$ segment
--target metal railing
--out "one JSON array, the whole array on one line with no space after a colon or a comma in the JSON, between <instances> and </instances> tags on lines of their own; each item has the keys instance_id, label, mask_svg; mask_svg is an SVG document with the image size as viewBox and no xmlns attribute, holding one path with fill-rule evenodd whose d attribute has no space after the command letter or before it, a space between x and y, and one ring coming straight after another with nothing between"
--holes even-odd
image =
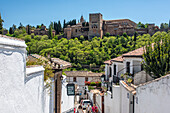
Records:
<instances>
[{"instance_id":1,"label":"metal railing","mask_svg":"<svg viewBox=\"0 0 170 113\"><path fill-rule=\"evenodd\" d=\"M120 79L119 77L120 73L121 72L128 68L133 67L133 73L131 73L133 78L135 76L133 75L143 70L142 66L144 65L141 64L139 65L133 65L127 66L123 68L119 71L117 73L116 79L116 83L118 83ZM136 66L140 67L139 66L142 68L138 71L137 70L134 74L134 67L138 67ZM126 73L121 73L124 74ZM129 72L129 74L130 74L130 73ZM113 76L113 78L114 78L114 77ZM114 79L113 80L114 82Z\"/></svg>"}]
</instances>

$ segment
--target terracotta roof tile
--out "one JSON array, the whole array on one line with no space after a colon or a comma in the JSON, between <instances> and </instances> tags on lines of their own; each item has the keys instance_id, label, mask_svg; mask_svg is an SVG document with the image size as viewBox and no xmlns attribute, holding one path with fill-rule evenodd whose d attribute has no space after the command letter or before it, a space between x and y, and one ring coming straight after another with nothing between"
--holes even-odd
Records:
<instances>
[{"instance_id":1,"label":"terracotta roof tile","mask_svg":"<svg viewBox=\"0 0 170 113\"><path fill-rule=\"evenodd\" d=\"M71 67L71 63L68 62L67 61L62 60L58 58L51 58L52 62L55 62L56 64L58 64L62 66L59 68L64 69L69 67ZM32 57L42 60L42 61L50 61L48 59L42 56L37 54L31 54ZM58 68L57 66L56 68ZM53 64L52 65L53 65ZM58 65L57 65L58 66Z\"/></svg>"},{"instance_id":2,"label":"terracotta roof tile","mask_svg":"<svg viewBox=\"0 0 170 113\"><path fill-rule=\"evenodd\" d=\"M135 91L135 88L127 84L125 83L127 82L122 81L121 82L126 89L131 92L131 91Z\"/></svg>"},{"instance_id":3,"label":"terracotta roof tile","mask_svg":"<svg viewBox=\"0 0 170 113\"><path fill-rule=\"evenodd\" d=\"M110 60L104 61L105 64L110 64L108 65L112 64L112 61L121 62L123 62L123 60L122 56L120 56L115 58L114 58Z\"/></svg>"},{"instance_id":4,"label":"terracotta roof tile","mask_svg":"<svg viewBox=\"0 0 170 113\"><path fill-rule=\"evenodd\" d=\"M135 50L129 52L122 55L123 57L136 56L141 56L141 58L144 52L144 48L142 47L140 48L139 48Z\"/></svg>"},{"instance_id":5,"label":"terracotta roof tile","mask_svg":"<svg viewBox=\"0 0 170 113\"><path fill-rule=\"evenodd\" d=\"M110 65L111 64L111 60L104 61L105 64L109 64Z\"/></svg>"},{"instance_id":6,"label":"terracotta roof tile","mask_svg":"<svg viewBox=\"0 0 170 113\"><path fill-rule=\"evenodd\" d=\"M122 56L117 57L110 60L113 61L123 62L123 60Z\"/></svg>"},{"instance_id":7,"label":"terracotta roof tile","mask_svg":"<svg viewBox=\"0 0 170 113\"><path fill-rule=\"evenodd\" d=\"M65 74L69 77L99 77L104 73L96 73L85 71L65 71Z\"/></svg>"},{"instance_id":8,"label":"terracotta roof tile","mask_svg":"<svg viewBox=\"0 0 170 113\"><path fill-rule=\"evenodd\" d=\"M101 82L101 79L99 78L95 78L91 80L89 81L91 82Z\"/></svg>"},{"instance_id":9,"label":"terracotta roof tile","mask_svg":"<svg viewBox=\"0 0 170 113\"><path fill-rule=\"evenodd\" d=\"M70 67L71 67L71 63L68 62L60 59L58 58L51 58L52 61L62 66L61 68L64 69Z\"/></svg>"},{"instance_id":10,"label":"terracotta roof tile","mask_svg":"<svg viewBox=\"0 0 170 113\"><path fill-rule=\"evenodd\" d=\"M42 60L48 61L48 59L40 55L36 54L31 54L31 56L33 56L35 58Z\"/></svg>"}]
</instances>

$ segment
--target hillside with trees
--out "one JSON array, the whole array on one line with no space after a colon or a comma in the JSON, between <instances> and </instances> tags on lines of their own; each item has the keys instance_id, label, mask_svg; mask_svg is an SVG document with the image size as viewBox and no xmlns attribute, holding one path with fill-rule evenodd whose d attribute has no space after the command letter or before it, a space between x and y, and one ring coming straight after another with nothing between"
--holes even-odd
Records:
<instances>
[{"instance_id":1,"label":"hillside with trees","mask_svg":"<svg viewBox=\"0 0 170 113\"><path fill-rule=\"evenodd\" d=\"M77 69L82 69L82 65L86 65L95 67L97 65L103 65L103 62L112 58L114 58L125 53L133 50L140 47L144 46L145 44L148 40L153 40L158 36L163 36L168 35L166 36L170 37L170 33L162 32L158 32L151 36L149 34L139 35L135 32L134 36L129 36L125 33L121 36L109 36L108 32L102 39L99 37L95 37L91 40L87 40L82 36L70 40L63 38L59 40L57 36L57 35L53 37L50 37L46 35L40 36L42 35L34 35L33 33L29 35L26 31L25 27L23 27L21 23L20 25L17 29L15 25L14 25L10 28L12 32L11 33L6 35L16 37L25 40L26 43L28 47L27 48L28 54L39 54L45 56L49 53L50 53L51 57L57 57L72 63L73 67ZM53 29L52 25L50 24L51 29ZM56 25L57 25L61 22L57 22Z\"/></svg>"}]
</instances>

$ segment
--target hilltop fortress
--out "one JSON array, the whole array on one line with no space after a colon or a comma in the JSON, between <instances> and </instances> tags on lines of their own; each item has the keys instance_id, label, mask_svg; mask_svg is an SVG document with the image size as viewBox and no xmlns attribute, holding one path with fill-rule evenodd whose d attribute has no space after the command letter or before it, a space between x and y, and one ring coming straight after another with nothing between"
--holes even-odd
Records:
<instances>
[{"instance_id":1,"label":"hilltop fortress","mask_svg":"<svg viewBox=\"0 0 170 113\"><path fill-rule=\"evenodd\" d=\"M94 14L89 14L89 23L85 22L85 21L82 15L78 24L72 26L68 25L67 28L64 29L64 37L67 37L67 39L70 39L74 37L80 37L82 34L84 37L88 37L88 39L91 39L96 36L98 37L102 37L108 32L109 32L111 36L122 35L124 34L122 33L128 33L126 34L131 36L134 35L135 31L139 32L137 33L140 34L144 34L148 33L152 35L155 33L155 24L148 24L148 28L137 29L137 24L134 22L128 19L109 20L105 20L103 19L103 15L100 13L92 13Z\"/></svg>"}]
</instances>

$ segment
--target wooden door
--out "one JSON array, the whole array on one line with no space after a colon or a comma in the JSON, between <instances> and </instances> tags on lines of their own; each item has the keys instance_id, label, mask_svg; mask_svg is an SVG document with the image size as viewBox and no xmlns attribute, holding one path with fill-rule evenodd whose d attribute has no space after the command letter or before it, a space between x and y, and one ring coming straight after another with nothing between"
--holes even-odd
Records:
<instances>
[{"instance_id":1,"label":"wooden door","mask_svg":"<svg viewBox=\"0 0 170 113\"><path fill-rule=\"evenodd\" d=\"M102 113L104 113L104 96L102 96Z\"/></svg>"}]
</instances>

